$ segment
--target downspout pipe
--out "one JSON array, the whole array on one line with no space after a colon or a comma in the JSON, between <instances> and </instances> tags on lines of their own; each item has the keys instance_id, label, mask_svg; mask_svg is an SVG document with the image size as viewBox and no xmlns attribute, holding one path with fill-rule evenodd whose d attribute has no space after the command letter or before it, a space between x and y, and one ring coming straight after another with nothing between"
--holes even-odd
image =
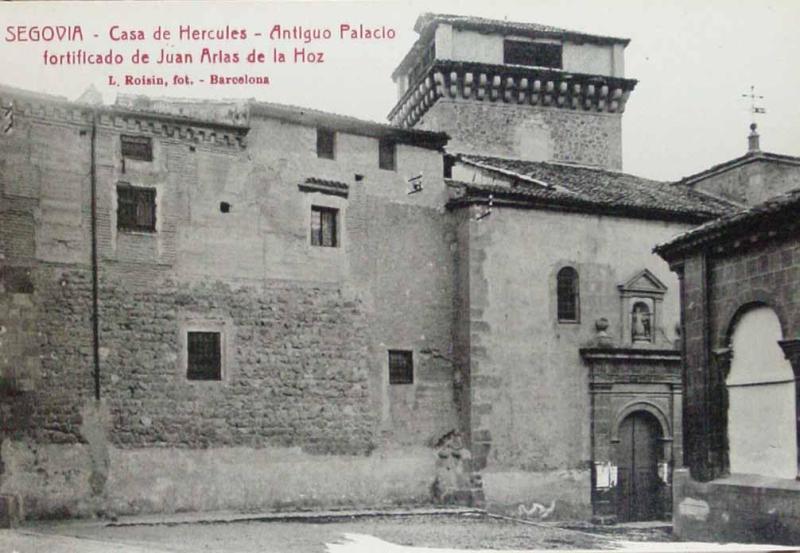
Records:
<instances>
[{"instance_id":1,"label":"downspout pipe","mask_svg":"<svg viewBox=\"0 0 800 553\"><path fill-rule=\"evenodd\" d=\"M90 207L91 229L91 259L92 281L92 337L94 394L95 400L99 401L101 397L100 388L99 326L99 277L97 235L97 199L96 154L97 124L97 111L93 108L90 144L90 187L91 203Z\"/></svg>"}]
</instances>

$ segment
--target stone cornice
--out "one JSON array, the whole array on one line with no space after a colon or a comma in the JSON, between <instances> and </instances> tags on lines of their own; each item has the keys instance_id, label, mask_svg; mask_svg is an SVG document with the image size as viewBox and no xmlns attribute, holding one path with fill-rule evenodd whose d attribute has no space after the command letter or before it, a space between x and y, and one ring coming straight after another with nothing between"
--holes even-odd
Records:
<instances>
[{"instance_id":1,"label":"stone cornice","mask_svg":"<svg viewBox=\"0 0 800 553\"><path fill-rule=\"evenodd\" d=\"M0 105L12 107L15 116L55 123L89 126L95 117L98 127L125 133L145 134L189 141L196 144L240 148L245 146L245 139L250 127L204 120L163 113L123 109L112 106L93 106L58 99L42 98L33 95L11 94L0 90Z\"/></svg>"},{"instance_id":2,"label":"stone cornice","mask_svg":"<svg viewBox=\"0 0 800 553\"><path fill-rule=\"evenodd\" d=\"M629 95L636 85L637 80L577 73L544 68L436 60L416 83L412 83L389 114L388 118L395 125L412 128L438 99L444 97L454 99L482 101L609 113L622 113Z\"/></svg>"},{"instance_id":3,"label":"stone cornice","mask_svg":"<svg viewBox=\"0 0 800 553\"><path fill-rule=\"evenodd\" d=\"M650 362L673 363L679 364L681 361L681 355L679 351L667 349L631 348L612 348L590 347L579 349L580 354L586 361L606 361L610 360L616 362Z\"/></svg>"}]
</instances>

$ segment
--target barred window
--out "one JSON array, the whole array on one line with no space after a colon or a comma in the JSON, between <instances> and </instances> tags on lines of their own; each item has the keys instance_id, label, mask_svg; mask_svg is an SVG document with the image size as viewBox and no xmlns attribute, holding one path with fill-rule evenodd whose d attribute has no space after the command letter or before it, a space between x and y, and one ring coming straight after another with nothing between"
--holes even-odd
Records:
<instances>
[{"instance_id":1,"label":"barred window","mask_svg":"<svg viewBox=\"0 0 800 553\"><path fill-rule=\"evenodd\" d=\"M335 132L331 130L319 128L321 129L317 129L317 155L319 158L334 159L335 155Z\"/></svg>"},{"instance_id":2,"label":"barred window","mask_svg":"<svg viewBox=\"0 0 800 553\"><path fill-rule=\"evenodd\" d=\"M557 273L557 310L559 322L579 322L579 280L577 271L571 267L564 267Z\"/></svg>"},{"instance_id":3,"label":"barred window","mask_svg":"<svg viewBox=\"0 0 800 553\"><path fill-rule=\"evenodd\" d=\"M135 136L121 135L121 153L123 158L145 161L152 161L153 157L152 152L152 141L151 137L141 136Z\"/></svg>"},{"instance_id":4,"label":"barred window","mask_svg":"<svg viewBox=\"0 0 800 553\"><path fill-rule=\"evenodd\" d=\"M338 223L338 209L318 206L312 206L311 221L311 243L313 246L330 247L338 247Z\"/></svg>"},{"instance_id":5,"label":"barred window","mask_svg":"<svg viewBox=\"0 0 800 553\"><path fill-rule=\"evenodd\" d=\"M221 332L189 331L187 335L187 378L191 380L221 380L222 376L221 357Z\"/></svg>"},{"instance_id":6,"label":"barred window","mask_svg":"<svg viewBox=\"0 0 800 553\"><path fill-rule=\"evenodd\" d=\"M126 184L118 184L117 189L117 229L124 231L131 231L152 232L156 231L156 189L136 187Z\"/></svg>"},{"instance_id":7,"label":"barred window","mask_svg":"<svg viewBox=\"0 0 800 553\"><path fill-rule=\"evenodd\" d=\"M561 69L562 67L562 46L559 44L506 40L504 43L504 64L511 64L529 66L547 67Z\"/></svg>"},{"instance_id":8,"label":"barred window","mask_svg":"<svg viewBox=\"0 0 800 553\"><path fill-rule=\"evenodd\" d=\"M387 139L381 139L379 142L379 168L392 171L396 170L396 143Z\"/></svg>"},{"instance_id":9,"label":"barred window","mask_svg":"<svg viewBox=\"0 0 800 553\"><path fill-rule=\"evenodd\" d=\"M389 384L413 384L413 359L411 351L397 350L389 350Z\"/></svg>"}]
</instances>

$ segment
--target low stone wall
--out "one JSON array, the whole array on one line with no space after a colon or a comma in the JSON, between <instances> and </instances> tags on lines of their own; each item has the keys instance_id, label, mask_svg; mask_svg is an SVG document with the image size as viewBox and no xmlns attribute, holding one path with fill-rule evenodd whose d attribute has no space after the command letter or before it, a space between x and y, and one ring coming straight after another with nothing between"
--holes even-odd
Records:
<instances>
[{"instance_id":1,"label":"low stone wall","mask_svg":"<svg viewBox=\"0 0 800 553\"><path fill-rule=\"evenodd\" d=\"M589 519L592 513L590 493L591 487L591 476L589 470L555 470L538 472L520 471L508 471L498 472L484 471L481 475L487 510L516 517L533 520L552 520Z\"/></svg>"},{"instance_id":2,"label":"low stone wall","mask_svg":"<svg viewBox=\"0 0 800 553\"><path fill-rule=\"evenodd\" d=\"M296 447L228 447L201 449L153 448L123 449L109 446L107 472L102 486L97 486L91 444L38 444L28 441L5 440L2 449L5 471L1 493L19 495L26 518L80 517L191 511L236 510L266 510L350 507L366 508L430 503L437 453L429 448L378 449L366 456L309 454Z\"/></svg>"},{"instance_id":3,"label":"low stone wall","mask_svg":"<svg viewBox=\"0 0 800 553\"><path fill-rule=\"evenodd\" d=\"M695 541L729 541L795 545L800 544L800 482L748 474L736 474L705 483L692 479L687 468L674 471L673 500L673 532L678 538Z\"/></svg>"}]
</instances>

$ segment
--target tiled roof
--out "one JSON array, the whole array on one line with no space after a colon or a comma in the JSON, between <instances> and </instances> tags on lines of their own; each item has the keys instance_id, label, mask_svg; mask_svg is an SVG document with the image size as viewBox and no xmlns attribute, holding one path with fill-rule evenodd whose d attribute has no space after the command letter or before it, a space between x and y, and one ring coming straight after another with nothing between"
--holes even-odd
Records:
<instances>
[{"instance_id":1,"label":"tiled roof","mask_svg":"<svg viewBox=\"0 0 800 553\"><path fill-rule=\"evenodd\" d=\"M327 127L332 130L373 137L390 139L399 142L430 149L439 150L443 148L450 138L447 133L413 129L408 129L396 126L323 111L305 107L267 102L250 102L250 114L296 123L302 125Z\"/></svg>"},{"instance_id":2,"label":"tiled roof","mask_svg":"<svg viewBox=\"0 0 800 553\"><path fill-rule=\"evenodd\" d=\"M305 182L298 185L299 189L303 191L321 192L344 197L347 197L349 192L349 188L348 184L338 181L325 179L314 177L310 177L305 180Z\"/></svg>"},{"instance_id":3,"label":"tiled roof","mask_svg":"<svg viewBox=\"0 0 800 553\"><path fill-rule=\"evenodd\" d=\"M465 199L471 193L481 195L481 190L503 197L513 198L517 201L528 201L542 207L550 206L563 208L570 206L591 211L659 219L701 222L727 214L737 208L734 204L684 187L677 187L667 182L651 180L624 173L590 167L562 163L526 161L484 156L462 154L457 156L460 161L496 175L505 182L518 183L519 186L467 185Z\"/></svg>"},{"instance_id":4,"label":"tiled roof","mask_svg":"<svg viewBox=\"0 0 800 553\"><path fill-rule=\"evenodd\" d=\"M481 17L449 14L424 13L417 19L414 30L421 34L431 25L442 23L450 24L458 28L468 28L501 33L538 34L561 35L567 37L572 37L591 42L601 41L606 42L617 42L625 44L630 43L629 39L600 35L591 34L538 23L521 22L493 19Z\"/></svg>"},{"instance_id":5,"label":"tiled roof","mask_svg":"<svg viewBox=\"0 0 800 553\"><path fill-rule=\"evenodd\" d=\"M674 257L677 252L698 247L708 243L754 231L786 230L787 225L796 225L800 218L800 188L788 192L774 197L758 205L744 209L706 223L656 247L654 251L663 257Z\"/></svg>"},{"instance_id":6,"label":"tiled roof","mask_svg":"<svg viewBox=\"0 0 800 553\"><path fill-rule=\"evenodd\" d=\"M583 42L607 44L619 43L625 45L629 43L630 39L590 34L537 23L518 22L452 14L424 13L417 18L414 29L419 35L418 39L404 57L392 74L393 79L417 59L420 51L428 46L433 37L436 27L442 23L449 24L460 29L468 29L505 35L511 34L527 36L546 36L554 38L569 39L579 42Z\"/></svg>"}]
</instances>

